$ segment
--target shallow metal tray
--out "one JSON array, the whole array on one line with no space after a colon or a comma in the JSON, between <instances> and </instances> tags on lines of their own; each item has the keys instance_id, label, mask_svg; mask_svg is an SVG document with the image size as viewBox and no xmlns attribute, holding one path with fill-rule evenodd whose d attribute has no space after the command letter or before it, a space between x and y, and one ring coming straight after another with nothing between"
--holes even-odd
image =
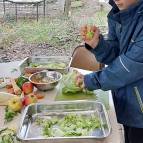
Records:
<instances>
[{"instance_id":1,"label":"shallow metal tray","mask_svg":"<svg viewBox=\"0 0 143 143\"><path fill-rule=\"evenodd\" d=\"M95 143L95 140L102 140L110 135L111 129L110 123L108 117L106 110L103 104L99 102L82 100L83 101L62 101L44 104L34 104L27 107L24 111L20 127L17 134L18 139L19 139L24 143L64 143L68 142L77 143L83 142L81 143L90 143L94 142ZM99 118L101 126L101 128L97 129L94 133L94 134L89 136L69 137L45 137L41 135L41 130L38 126L37 129L34 125L35 119L40 116L40 117L45 118L49 117L54 116L61 118L61 115L65 115L70 113L74 113L89 116L94 114L95 115Z\"/></svg>"},{"instance_id":2,"label":"shallow metal tray","mask_svg":"<svg viewBox=\"0 0 143 143\"><path fill-rule=\"evenodd\" d=\"M71 61L71 58L66 56L47 56L49 57L38 56L34 57L34 56L32 57L28 57L23 60L19 65L20 70L22 74L27 73L33 73L38 72L44 70L52 70L57 71L63 73L67 73L69 70L70 65ZM50 63L55 62L61 62L66 64L66 67L61 69L45 68L46 67L41 68L33 67L29 67L30 63L37 63L44 64L48 64L50 61Z\"/></svg>"}]
</instances>

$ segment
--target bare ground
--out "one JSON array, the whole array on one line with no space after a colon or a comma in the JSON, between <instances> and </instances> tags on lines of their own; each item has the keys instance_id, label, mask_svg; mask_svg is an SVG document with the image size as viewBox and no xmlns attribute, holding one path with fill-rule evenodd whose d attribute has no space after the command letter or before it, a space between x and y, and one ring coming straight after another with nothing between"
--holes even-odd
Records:
<instances>
[{"instance_id":1,"label":"bare ground","mask_svg":"<svg viewBox=\"0 0 143 143\"><path fill-rule=\"evenodd\" d=\"M17 60L21 60L28 56L37 56L41 55L45 56L58 55L56 56L63 55L67 55L67 56L71 55L72 52L74 48L75 47L71 48L64 48L54 47L48 44L49 43L33 44L29 44L25 43L22 39L17 39L17 40L12 42L12 44L8 47L6 48L0 47L0 62L7 62ZM100 8L99 5L98 3L97 5L97 0L83 0L84 2L84 7L83 7L80 9L80 13L75 13L74 19L77 21L81 16L87 15L91 16ZM48 12L46 11L47 12L46 15L51 15L53 14L55 17L57 11L55 11L59 8L54 6L56 5L49 4L47 9L48 9ZM50 11L49 9L52 8L52 10ZM53 13L48 13L51 12L53 10ZM0 7L1 9L3 8L1 7ZM61 6L60 9L61 11ZM58 4L57 6L59 6ZM59 12L58 13L59 15Z\"/></svg>"}]
</instances>

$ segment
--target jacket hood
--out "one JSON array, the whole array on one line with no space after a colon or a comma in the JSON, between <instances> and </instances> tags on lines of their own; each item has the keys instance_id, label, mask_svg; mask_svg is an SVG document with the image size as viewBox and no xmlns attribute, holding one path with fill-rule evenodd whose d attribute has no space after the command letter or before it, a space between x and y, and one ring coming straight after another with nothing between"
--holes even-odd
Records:
<instances>
[{"instance_id":1,"label":"jacket hood","mask_svg":"<svg viewBox=\"0 0 143 143\"><path fill-rule=\"evenodd\" d=\"M115 4L113 0L109 0L109 4L112 6L116 5Z\"/></svg>"},{"instance_id":2,"label":"jacket hood","mask_svg":"<svg viewBox=\"0 0 143 143\"><path fill-rule=\"evenodd\" d=\"M112 8L113 13L115 13L119 12L119 9L115 3L114 0L109 0L109 4L113 7Z\"/></svg>"},{"instance_id":3,"label":"jacket hood","mask_svg":"<svg viewBox=\"0 0 143 143\"><path fill-rule=\"evenodd\" d=\"M116 6L117 7L114 1L115 0L109 0L109 4L113 7Z\"/></svg>"},{"instance_id":4,"label":"jacket hood","mask_svg":"<svg viewBox=\"0 0 143 143\"><path fill-rule=\"evenodd\" d=\"M109 0L109 4L113 7L112 8L118 11L119 10L117 6L114 1L115 0Z\"/></svg>"}]
</instances>

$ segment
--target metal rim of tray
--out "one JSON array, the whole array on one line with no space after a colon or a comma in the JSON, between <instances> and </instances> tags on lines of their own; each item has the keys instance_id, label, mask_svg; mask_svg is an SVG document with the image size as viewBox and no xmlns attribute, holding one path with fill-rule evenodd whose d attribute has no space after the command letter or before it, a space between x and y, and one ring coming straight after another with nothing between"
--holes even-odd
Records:
<instances>
[{"instance_id":1,"label":"metal rim of tray","mask_svg":"<svg viewBox=\"0 0 143 143\"><path fill-rule=\"evenodd\" d=\"M18 67L20 67L22 63L23 65L23 61L24 62L30 58L32 59L33 58L40 58L40 56L34 56L30 57L27 57L21 61L18 65ZM67 67L65 68L70 67L72 61L72 57L66 56L59 56L57 57L60 58L65 58L69 59L69 62ZM42 57L42 59L52 59L53 57L53 59L58 56L47 56L48 57Z\"/></svg>"},{"instance_id":2,"label":"metal rim of tray","mask_svg":"<svg viewBox=\"0 0 143 143\"><path fill-rule=\"evenodd\" d=\"M37 103L36 102L36 106L39 105L54 105L58 104L57 105L61 104L65 103L63 104L78 103L87 103L85 102L92 103L96 103L101 105L103 109L106 119L109 129L108 134L105 134L107 135L103 137L87 136L81 136L83 137L79 136L65 137L56 137L38 138L34 139L36 138L31 138L27 139L26 137L26 139L21 137L20 134L20 128L18 130L17 135L16 135L19 140L27 141L34 140L32 141L37 140L45 140L45 139L49 140L66 139L103 139L109 136L111 132L111 126L108 116L107 112L104 105L102 105L104 104L98 101L81 100L75 100L77 101L55 101L43 103ZM24 111L21 119L20 126L21 128L21 126L23 123L24 118L30 106L31 106L35 105L35 104L31 104L27 106Z\"/></svg>"}]
</instances>

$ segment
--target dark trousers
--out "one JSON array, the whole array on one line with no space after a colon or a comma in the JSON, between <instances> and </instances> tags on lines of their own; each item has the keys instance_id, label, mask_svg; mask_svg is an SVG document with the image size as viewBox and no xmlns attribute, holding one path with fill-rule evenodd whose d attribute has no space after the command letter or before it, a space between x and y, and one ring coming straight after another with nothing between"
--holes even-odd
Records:
<instances>
[{"instance_id":1,"label":"dark trousers","mask_svg":"<svg viewBox=\"0 0 143 143\"><path fill-rule=\"evenodd\" d=\"M143 143L143 128L136 128L125 126L124 127L124 133L125 139L125 143Z\"/></svg>"}]
</instances>

